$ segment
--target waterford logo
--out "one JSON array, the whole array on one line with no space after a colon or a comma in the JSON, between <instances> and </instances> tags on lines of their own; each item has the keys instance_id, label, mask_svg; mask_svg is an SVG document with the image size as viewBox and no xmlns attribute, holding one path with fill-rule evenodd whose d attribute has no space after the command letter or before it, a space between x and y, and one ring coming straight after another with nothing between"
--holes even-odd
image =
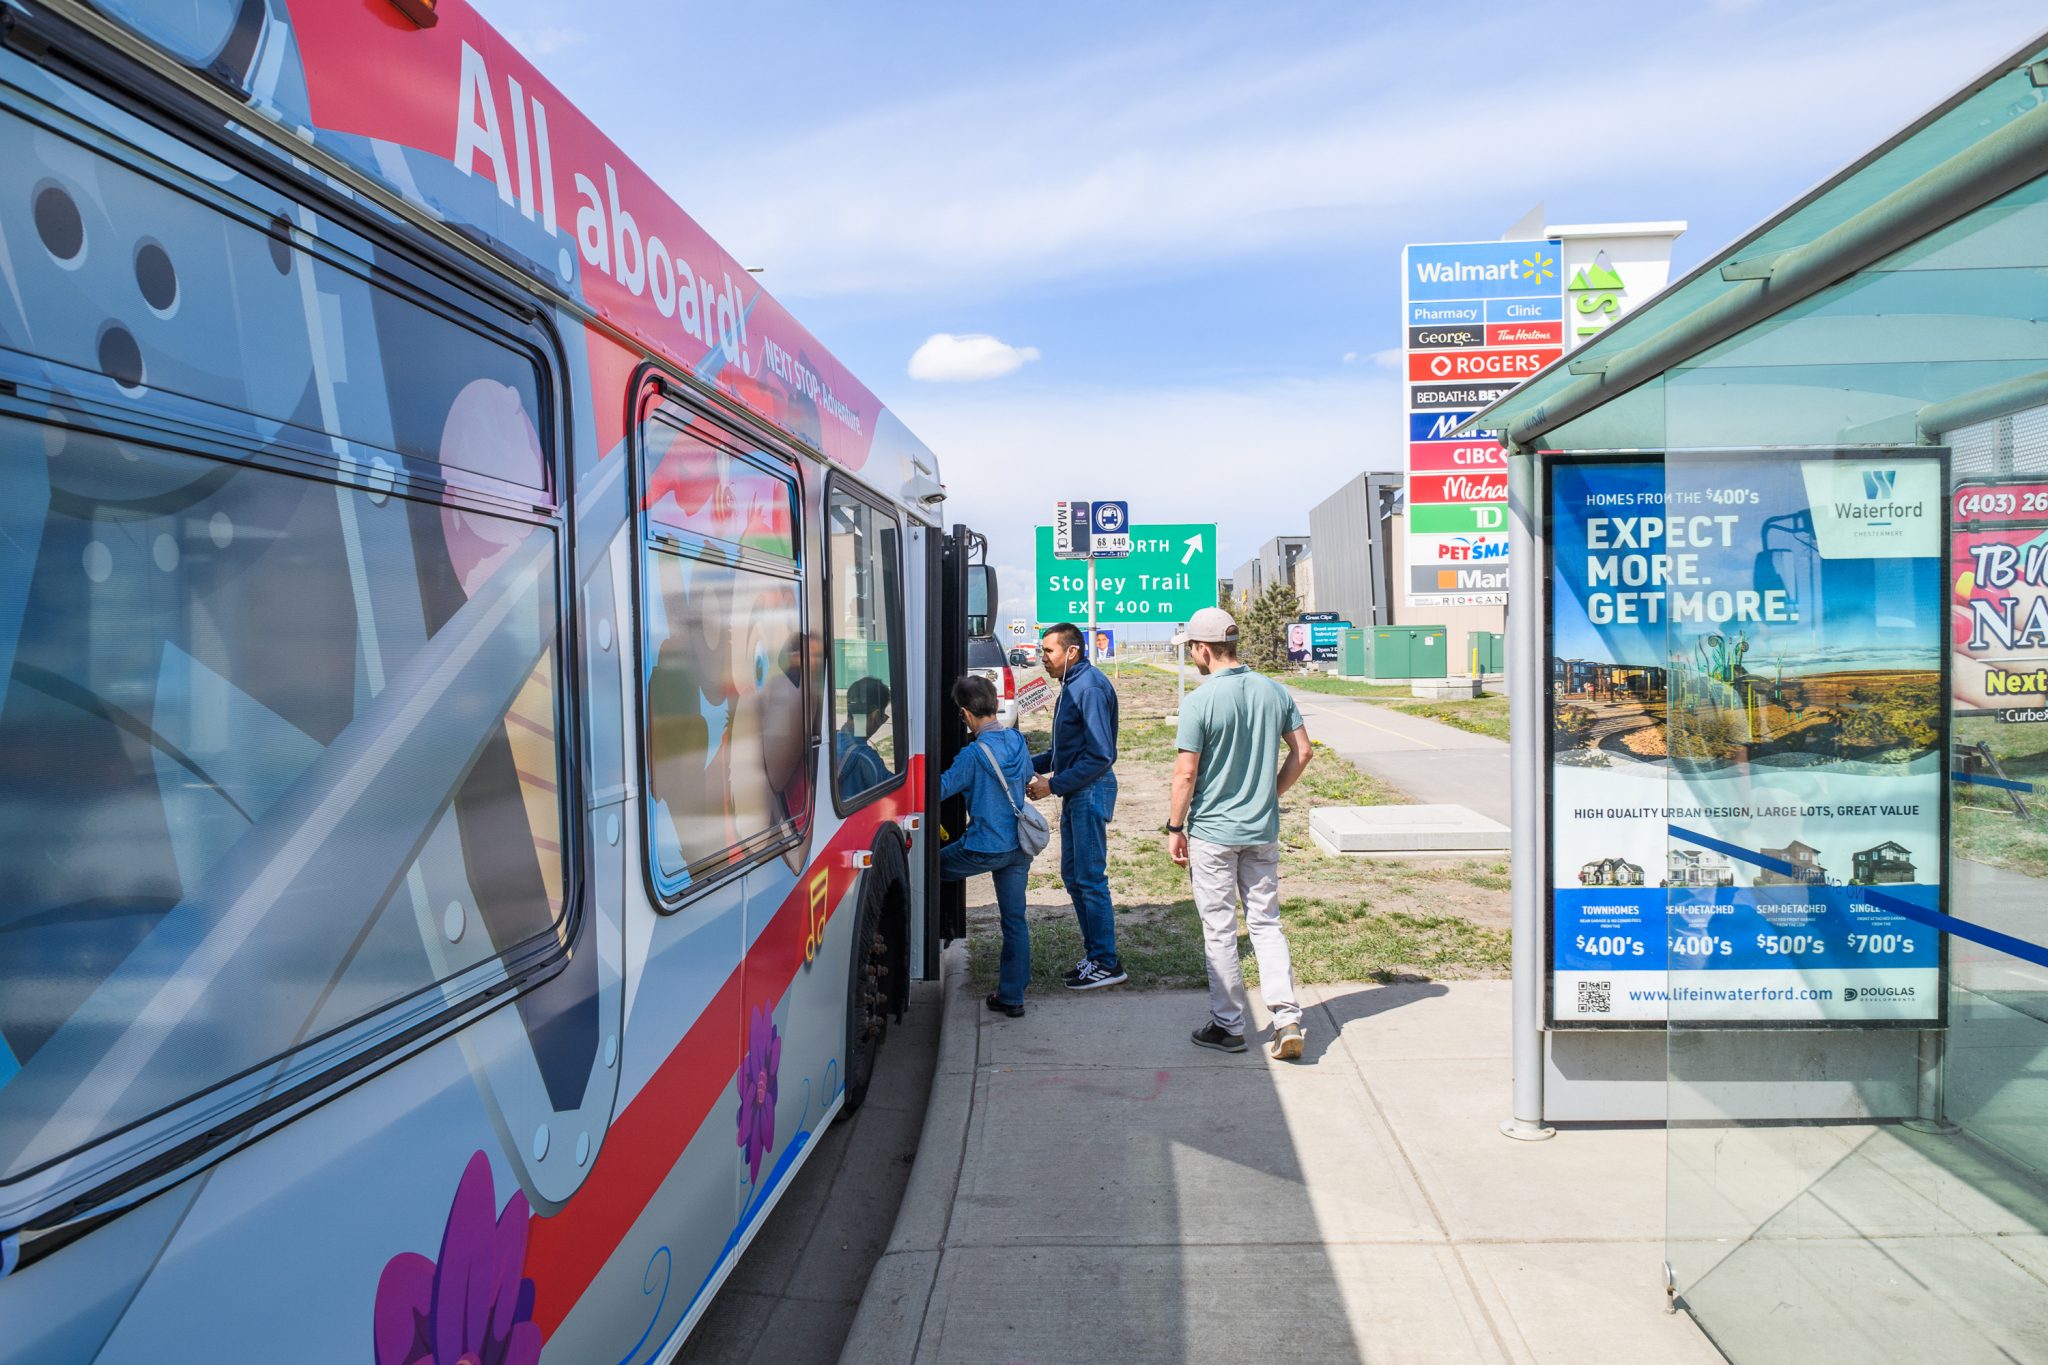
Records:
<instances>
[{"instance_id":1,"label":"waterford logo","mask_svg":"<svg viewBox=\"0 0 2048 1365\"><path fill-rule=\"evenodd\" d=\"M1865 470L1863 474L1864 496L1872 500L1890 500L1895 494L1897 470Z\"/></svg>"}]
</instances>

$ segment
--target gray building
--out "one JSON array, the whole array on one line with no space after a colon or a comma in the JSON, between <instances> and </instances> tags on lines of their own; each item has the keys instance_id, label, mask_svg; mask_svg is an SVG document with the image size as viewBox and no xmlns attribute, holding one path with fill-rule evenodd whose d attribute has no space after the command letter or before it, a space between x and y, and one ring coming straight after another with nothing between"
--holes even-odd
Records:
<instances>
[{"instance_id":1,"label":"gray building","mask_svg":"<svg viewBox=\"0 0 2048 1365\"><path fill-rule=\"evenodd\" d=\"M1403 478L1399 471L1369 471L1359 474L1313 508L1309 514L1310 538L1315 546L1315 610L1333 612L1357 625L1392 624L1399 579L1391 555L1395 537L1389 534L1389 518L1401 509Z\"/></svg>"},{"instance_id":2,"label":"gray building","mask_svg":"<svg viewBox=\"0 0 2048 1365\"><path fill-rule=\"evenodd\" d=\"M1229 578L1235 602L1247 602L1261 595L1269 586L1277 582L1295 587L1295 568L1299 560L1308 554L1311 541L1310 535L1276 537L1263 545L1254 557L1240 565Z\"/></svg>"}]
</instances>

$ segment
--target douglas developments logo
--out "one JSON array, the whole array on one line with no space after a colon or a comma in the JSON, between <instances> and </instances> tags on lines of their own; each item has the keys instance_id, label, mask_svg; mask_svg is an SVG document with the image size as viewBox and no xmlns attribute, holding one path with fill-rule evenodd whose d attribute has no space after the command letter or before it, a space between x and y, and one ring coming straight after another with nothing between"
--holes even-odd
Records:
<instances>
[{"instance_id":1,"label":"douglas developments logo","mask_svg":"<svg viewBox=\"0 0 2048 1365\"><path fill-rule=\"evenodd\" d=\"M1910 1000L1916 997L1916 988L1912 986L1867 986L1845 988L1843 995L1844 1003L1879 1000Z\"/></svg>"}]
</instances>

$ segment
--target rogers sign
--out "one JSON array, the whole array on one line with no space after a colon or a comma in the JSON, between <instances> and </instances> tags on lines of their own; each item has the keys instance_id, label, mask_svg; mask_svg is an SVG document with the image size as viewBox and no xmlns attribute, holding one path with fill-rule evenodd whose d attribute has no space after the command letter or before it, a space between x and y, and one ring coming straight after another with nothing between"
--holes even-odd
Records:
<instances>
[{"instance_id":1,"label":"rogers sign","mask_svg":"<svg viewBox=\"0 0 2048 1365\"><path fill-rule=\"evenodd\" d=\"M1476 380L1522 379L1534 374L1561 356L1561 348L1550 347L1538 349L1481 349L1410 353L1407 377L1414 382Z\"/></svg>"}]
</instances>

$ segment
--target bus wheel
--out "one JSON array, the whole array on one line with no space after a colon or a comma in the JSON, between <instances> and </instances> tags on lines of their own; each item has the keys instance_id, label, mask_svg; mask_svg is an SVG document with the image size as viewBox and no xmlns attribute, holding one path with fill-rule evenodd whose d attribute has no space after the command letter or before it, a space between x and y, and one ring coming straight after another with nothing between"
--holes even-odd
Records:
<instances>
[{"instance_id":1,"label":"bus wheel","mask_svg":"<svg viewBox=\"0 0 2048 1365\"><path fill-rule=\"evenodd\" d=\"M873 868L865 879L849 957L850 966L845 1043L846 1109L853 1112L863 1103L886 1032L892 991L891 973L897 954L890 935L901 932L900 920L904 882L878 848ZM901 864L899 845L894 863Z\"/></svg>"}]
</instances>

